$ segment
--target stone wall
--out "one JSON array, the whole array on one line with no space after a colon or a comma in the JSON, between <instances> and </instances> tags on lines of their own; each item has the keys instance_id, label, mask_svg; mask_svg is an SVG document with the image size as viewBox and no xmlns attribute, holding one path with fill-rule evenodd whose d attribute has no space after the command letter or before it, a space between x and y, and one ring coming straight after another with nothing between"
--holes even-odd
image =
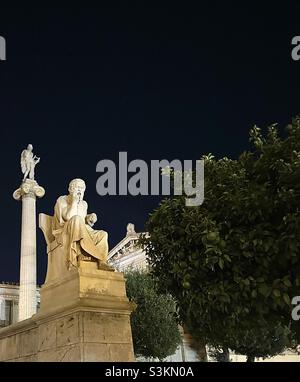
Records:
<instances>
[{"instance_id":1,"label":"stone wall","mask_svg":"<svg viewBox=\"0 0 300 382\"><path fill-rule=\"evenodd\" d=\"M6 327L0 330L0 361L23 361L82 362L86 361L95 362L118 362L134 361L134 357L130 319L130 315L134 307L126 297L124 277L122 273L91 270L85 270L80 269L59 282L45 284L41 289L41 310L31 318Z\"/></svg>"},{"instance_id":2,"label":"stone wall","mask_svg":"<svg viewBox=\"0 0 300 382\"><path fill-rule=\"evenodd\" d=\"M78 311L61 314L55 317L39 319L38 314L32 318L10 326L0 330L0 361L56 361L54 362L73 361L77 362L84 361L134 361L131 334L128 315L113 314L94 311L79 310Z\"/></svg>"}]
</instances>

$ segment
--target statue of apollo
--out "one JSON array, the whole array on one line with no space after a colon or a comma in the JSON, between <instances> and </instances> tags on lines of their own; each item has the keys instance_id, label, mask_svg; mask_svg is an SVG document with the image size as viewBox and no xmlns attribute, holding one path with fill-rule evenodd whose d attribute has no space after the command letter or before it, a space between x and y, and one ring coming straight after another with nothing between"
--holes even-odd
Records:
<instances>
[{"instance_id":1,"label":"statue of apollo","mask_svg":"<svg viewBox=\"0 0 300 382\"><path fill-rule=\"evenodd\" d=\"M22 151L21 156L21 169L23 174L24 174L23 180L24 182L28 176L30 180L34 180L34 171L36 164L40 162L40 158L36 157L33 153L33 147L30 143L26 149Z\"/></svg>"}]
</instances>

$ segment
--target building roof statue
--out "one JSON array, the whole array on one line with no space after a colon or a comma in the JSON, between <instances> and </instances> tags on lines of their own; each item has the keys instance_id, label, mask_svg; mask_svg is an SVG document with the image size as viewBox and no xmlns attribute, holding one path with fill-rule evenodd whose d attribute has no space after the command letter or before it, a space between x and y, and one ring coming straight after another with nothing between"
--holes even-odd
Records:
<instances>
[{"instance_id":1,"label":"building roof statue","mask_svg":"<svg viewBox=\"0 0 300 382\"><path fill-rule=\"evenodd\" d=\"M135 229L135 227L133 223L128 223L127 226L127 236L131 235L135 235L136 234Z\"/></svg>"}]
</instances>

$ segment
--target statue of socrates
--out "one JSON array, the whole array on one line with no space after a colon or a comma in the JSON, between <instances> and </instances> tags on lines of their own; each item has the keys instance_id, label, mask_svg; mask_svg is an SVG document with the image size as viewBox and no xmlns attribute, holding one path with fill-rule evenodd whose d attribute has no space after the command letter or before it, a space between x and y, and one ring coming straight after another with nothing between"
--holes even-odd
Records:
<instances>
[{"instance_id":1,"label":"statue of socrates","mask_svg":"<svg viewBox=\"0 0 300 382\"><path fill-rule=\"evenodd\" d=\"M58 243L64 243L67 247L67 259L68 269L72 266L77 267L78 261L82 255L91 256L94 260L98 261L99 269L113 271L114 269L107 264L108 248L108 233L102 230L95 230L92 228L97 219L96 213L87 214L88 206L87 202L83 199L86 188L85 182L81 179L73 179L69 185L69 195L60 196L57 200L54 208L55 212L52 225L52 233Z\"/></svg>"}]
</instances>

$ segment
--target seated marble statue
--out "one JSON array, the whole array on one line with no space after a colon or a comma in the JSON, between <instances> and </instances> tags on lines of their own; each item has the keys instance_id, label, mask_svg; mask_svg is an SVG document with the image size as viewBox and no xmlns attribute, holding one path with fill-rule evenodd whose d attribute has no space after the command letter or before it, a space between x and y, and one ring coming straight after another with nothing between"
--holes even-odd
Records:
<instances>
[{"instance_id":1,"label":"seated marble statue","mask_svg":"<svg viewBox=\"0 0 300 382\"><path fill-rule=\"evenodd\" d=\"M100 269L113 271L114 269L107 264L108 248L108 237L107 232L100 230L95 230L92 228L97 219L96 213L88 214L88 203L83 199L86 187L85 182L81 179L73 179L69 185L69 195L61 196L57 199L54 210L54 216L52 220L52 233L58 243L61 243L67 250L67 264L69 269L73 266L76 268L79 260L86 260L97 261Z\"/></svg>"}]
</instances>

